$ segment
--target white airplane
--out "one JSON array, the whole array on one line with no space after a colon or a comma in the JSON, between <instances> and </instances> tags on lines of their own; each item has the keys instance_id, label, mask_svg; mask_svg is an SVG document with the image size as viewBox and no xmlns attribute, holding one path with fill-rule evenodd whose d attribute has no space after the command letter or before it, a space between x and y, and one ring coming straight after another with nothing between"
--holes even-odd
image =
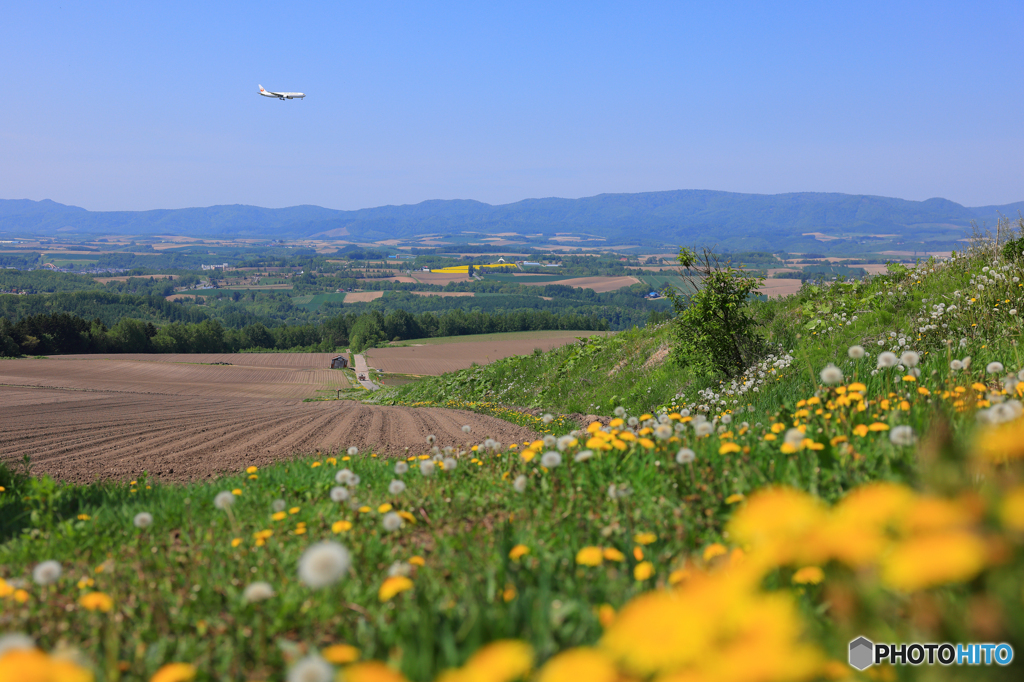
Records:
<instances>
[{"instance_id":1,"label":"white airplane","mask_svg":"<svg viewBox=\"0 0 1024 682\"><path fill-rule=\"evenodd\" d=\"M259 91L260 95L267 97L277 98L281 100L292 99L301 99L305 97L305 94L300 92L273 92L265 90L262 85L259 85Z\"/></svg>"}]
</instances>

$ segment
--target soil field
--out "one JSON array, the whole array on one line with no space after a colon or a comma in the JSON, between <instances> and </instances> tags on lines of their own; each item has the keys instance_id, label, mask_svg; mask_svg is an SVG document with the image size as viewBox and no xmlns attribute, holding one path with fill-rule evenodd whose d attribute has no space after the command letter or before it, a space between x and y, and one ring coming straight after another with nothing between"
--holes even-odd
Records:
<instances>
[{"instance_id":1,"label":"soil field","mask_svg":"<svg viewBox=\"0 0 1024 682\"><path fill-rule=\"evenodd\" d=\"M240 354L207 356L73 356L41 360L0 360L0 403L4 406L0 429L0 460L14 466L29 454L34 474L46 473L64 481L87 482L99 479L137 478L145 471L161 479L191 480L318 451L335 453L352 446L388 455L426 451L426 434L435 434L439 445L465 446L491 437L508 443L537 437L534 432L497 419L456 410L366 406L353 401L302 402L296 395L312 396L316 390L348 384L343 371L319 369L321 360L331 354ZM228 362L269 361L286 366L184 364L169 361L176 357L228 358ZM472 437L460 431L465 423L472 427Z\"/></svg>"},{"instance_id":2,"label":"soil field","mask_svg":"<svg viewBox=\"0 0 1024 682\"><path fill-rule=\"evenodd\" d=\"M229 363L236 366L264 367L302 369L328 369L332 358L338 353L208 353L206 354L92 354L53 356L49 359L74 360L107 360L158 363L212 364L217 363Z\"/></svg>"},{"instance_id":3,"label":"soil field","mask_svg":"<svg viewBox=\"0 0 1024 682\"><path fill-rule=\"evenodd\" d=\"M497 334L487 340L473 340L473 336L457 337L468 340L429 344L369 349L364 352L369 366L387 373L422 375L437 375L470 367L474 363L482 365L510 356L530 354L537 347L545 351L573 342L577 337L590 336L595 332L583 331L551 331L547 332L527 332L516 334Z\"/></svg>"},{"instance_id":4,"label":"soil field","mask_svg":"<svg viewBox=\"0 0 1024 682\"><path fill-rule=\"evenodd\" d=\"M638 279L630 276L612 277L607 277L597 276L595 277L586 277L563 279L547 283L552 284L556 284L582 288L588 288L592 289L597 293L602 293L612 291L639 283ZM530 282L523 282L523 284L533 285L536 283Z\"/></svg>"},{"instance_id":5,"label":"soil field","mask_svg":"<svg viewBox=\"0 0 1024 682\"><path fill-rule=\"evenodd\" d=\"M116 277L99 277L94 279L97 283L106 284L106 283L115 281L120 282L126 282L131 277L127 276L118 276ZM147 279L152 278L158 280L172 280L179 276L171 274L166 274L164 275L154 275L138 276L132 277L138 279Z\"/></svg>"},{"instance_id":6,"label":"soil field","mask_svg":"<svg viewBox=\"0 0 1024 682\"><path fill-rule=\"evenodd\" d=\"M345 294L344 299L345 303L369 302L382 297L384 292L382 291L358 291L356 292L350 292Z\"/></svg>"},{"instance_id":7,"label":"soil field","mask_svg":"<svg viewBox=\"0 0 1024 682\"><path fill-rule=\"evenodd\" d=\"M770 298L778 298L787 296L795 293L799 291L802 285L801 279L766 279L763 286L754 291L766 295Z\"/></svg>"},{"instance_id":8,"label":"soil field","mask_svg":"<svg viewBox=\"0 0 1024 682\"><path fill-rule=\"evenodd\" d=\"M418 271L412 273L412 278L420 283L429 284L436 284L443 285L453 281L470 281L466 273L439 273Z\"/></svg>"}]
</instances>

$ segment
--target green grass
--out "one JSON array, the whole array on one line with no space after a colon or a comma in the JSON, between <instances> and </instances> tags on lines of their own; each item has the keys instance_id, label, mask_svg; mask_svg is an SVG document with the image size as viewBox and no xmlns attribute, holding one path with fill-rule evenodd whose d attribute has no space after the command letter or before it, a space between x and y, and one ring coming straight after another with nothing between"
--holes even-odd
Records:
<instances>
[{"instance_id":1,"label":"green grass","mask_svg":"<svg viewBox=\"0 0 1024 682\"><path fill-rule=\"evenodd\" d=\"M292 302L307 309L312 311L317 309L324 303L329 302L342 303L346 294L342 293L323 293L312 295L307 295L292 297Z\"/></svg>"},{"instance_id":2,"label":"green grass","mask_svg":"<svg viewBox=\"0 0 1024 682\"><path fill-rule=\"evenodd\" d=\"M649 356L670 341L669 327L626 332L536 356L517 358L419 383L404 395L500 413L500 402L556 405L624 403L636 417L657 399L721 420L707 437L687 424L672 441L618 430L604 450L582 435L562 453L562 466L546 468L509 447L463 455L455 469L424 478L415 467L398 477L390 461L363 451L346 462L342 453L319 453L264 468L252 480L243 473L185 485L152 483L71 485L0 471L0 577L27 585L24 604L5 597L0 622L5 631L29 631L47 651L67 642L97 664L99 680L130 679L147 679L164 661L194 661L208 680L282 679L290 654L341 642L357 645L364 657L388 661L412 680L426 680L463 662L486 642L513 637L529 642L541 662L566 648L596 644L601 636L600 605L619 609L637 595L664 586L677 569L703 570L702 549L726 538L725 523L761 489L788 486L833 504L859 485L879 480L906 483L941 497L926 502L919 522L942 523L936 503L977 510L1000 561L964 584L905 593L882 590L872 572L825 564L826 584L790 588L791 566L768 571L763 587L797 605L803 636L831 659L844 662L848 640L860 633L876 641L1002 641L1024 644L1024 616L1019 608L1024 556L1018 534L997 535L1000 486L1020 485L1021 471L1012 463L980 475L977 461L966 467L967 454L989 436L978 430L977 411L1006 398L997 379L1020 368L1018 307L1024 309L1018 266L977 290L981 268L992 261L978 257L931 270L899 271L866 285L840 284L783 301L755 305L765 336L793 351L793 362L748 376L760 390L730 396L730 386L668 363L644 368ZM352 554L352 570L336 585L313 591L297 580L297 563L311 543L328 539L342 542ZM902 333L922 356L920 378L895 368L874 372L877 352L894 347L888 332ZM377 594L392 565L423 556L424 566L410 568L413 589L382 603ZM353 505L330 501L335 472L345 465L360 476ZM45 559L59 559L65 572L56 586L36 587L28 580L33 566ZM86 612L75 603L83 589L109 593L118 615ZM624 558L592 568L576 564L577 552L588 545L618 550ZM269 582L278 594L262 606L244 604L241 591L257 579ZM409 513L415 521L390 534L382 527L381 504ZM843 389L822 387L818 372L832 362L845 374ZM922 330L931 305L955 300L958 310L935 317L939 328ZM921 448L893 443L888 436L898 426L910 426ZM799 450L780 448L785 432L797 425L805 429ZM229 513L212 506L218 491L238 489ZM131 521L141 510L154 514L154 525L141 531ZM296 512L273 521L271 505L277 498ZM977 667L970 676L997 679L1008 670ZM680 445L696 451L692 465L675 462ZM632 573L641 561L651 562L652 578L639 580ZM970 370L953 371L949 360L973 355ZM999 614L989 631L978 630L978 614ZM680 611L678 622L698 623L706 612ZM943 671L900 668L900 680ZM846 352L856 342L872 354L854 361ZM764 520L770 528L789 519L784 509ZM517 562L508 553L518 543L530 550ZM396 477L409 485L401 494L387 492ZM1005 372L986 373L986 362L1004 362ZM907 616L924 603L930 620ZM573 456L586 447L596 455L578 463ZM638 546L639 532L654 533L653 543ZM525 475L525 492L514 492L512 481ZM261 547L253 534L274 531ZM500 401L476 396L503 390ZM487 436L473 432L460 448ZM568 422L536 426L567 430ZM631 494L610 497L609 487Z\"/></svg>"},{"instance_id":3,"label":"green grass","mask_svg":"<svg viewBox=\"0 0 1024 682\"><path fill-rule=\"evenodd\" d=\"M547 275L541 274L529 274L525 273L521 274L505 273L489 273L484 276L485 279L506 282L510 282L523 284L532 283L548 283L563 280L570 276L562 274Z\"/></svg>"},{"instance_id":4,"label":"green grass","mask_svg":"<svg viewBox=\"0 0 1024 682\"><path fill-rule=\"evenodd\" d=\"M583 330L575 331L553 330L540 330L536 331L495 333L487 334L465 335L446 337L432 337L412 340L389 344L389 347L405 347L417 345L439 345L469 342L478 342L532 340L539 340L559 338L601 336L608 335L610 332L591 331Z\"/></svg>"}]
</instances>

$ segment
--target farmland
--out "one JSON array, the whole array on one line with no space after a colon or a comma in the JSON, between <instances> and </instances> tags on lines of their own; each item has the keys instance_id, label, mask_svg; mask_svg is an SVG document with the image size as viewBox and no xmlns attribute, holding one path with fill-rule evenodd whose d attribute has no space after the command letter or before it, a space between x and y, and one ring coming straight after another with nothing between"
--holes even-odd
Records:
<instances>
[{"instance_id":1,"label":"farmland","mask_svg":"<svg viewBox=\"0 0 1024 682\"><path fill-rule=\"evenodd\" d=\"M425 339L420 343L405 344L401 346L369 349L366 353L368 365L386 373L422 375L436 375L467 368L475 364L486 364L505 357L528 354L539 348L546 351L573 342L576 338L590 336L596 332L576 331L542 331Z\"/></svg>"},{"instance_id":2,"label":"farmland","mask_svg":"<svg viewBox=\"0 0 1024 682\"><path fill-rule=\"evenodd\" d=\"M421 446L429 432L444 444L464 444L463 424L471 424L477 433L505 439L528 438L532 431L489 417L461 412L366 406L350 401L305 402L301 400L351 385L344 371L326 369L331 354L253 354L70 356L42 359L0 360L0 401L4 406L3 428L0 432L0 461L10 463L31 456L33 471L69 481L137 477L145 471L162 478L181 480L201 478L256 462L266 464L302 453L357 445L385 454ZM198 364L229 361L231 365Z\"/></svg>"}]
</instances>

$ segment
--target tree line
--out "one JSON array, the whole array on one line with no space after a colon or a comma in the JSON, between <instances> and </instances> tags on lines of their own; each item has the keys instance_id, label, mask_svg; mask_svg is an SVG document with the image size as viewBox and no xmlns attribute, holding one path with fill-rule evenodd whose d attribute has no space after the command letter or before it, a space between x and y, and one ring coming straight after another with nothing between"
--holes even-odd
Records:
<instances>
[{"instance_id":1,"label":"tree line","mask_svg":"<svg viewBox=\"0 0 1024 682\"><path fill-rule=\"evenodd\" d=\"M219 320L207 319L196 322L173 322L159 326L149 321L124 316L109 328L100 318L89 320L67 312L30 315L14 321L0 316L0 356L94 353L214 353L248 351L299 350L313 352L333 352L339 348L349 347L355 352L387 342L421 338L535 330L608 330L608 323L598 317L530 310L499 314L453 310L437 316L429 312L415 315L399 309L386 315L378 311L337 315L318 324L268 327L257 322L238 329L225 328Z\"/></svg>"}]
</instances>

